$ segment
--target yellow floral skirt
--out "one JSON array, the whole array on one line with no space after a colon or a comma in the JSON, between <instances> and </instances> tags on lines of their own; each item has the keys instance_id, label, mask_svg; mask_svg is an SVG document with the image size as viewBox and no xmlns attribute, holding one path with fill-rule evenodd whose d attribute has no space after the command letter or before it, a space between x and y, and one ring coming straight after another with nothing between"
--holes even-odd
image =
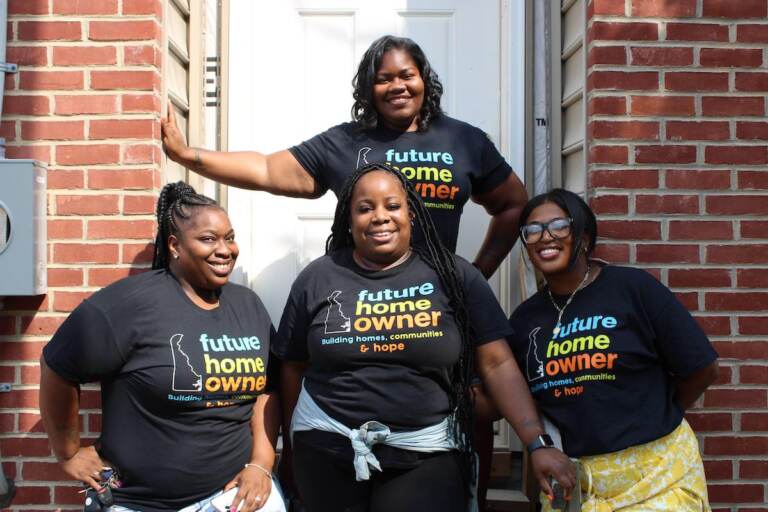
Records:
<instances>
[{"instance_id":1,"label":"yellow floral skirt","mask_svg":"<svg viewBox=\"0 0 768 512\"><path fill-rule=\"evenodd\" d=\"M708 501L705 477L697 441L693 431L685 420L670 434L649 443L630 447L614 453L578 458L580 469L580 486L582 490L582 500L581 511L586 512L639 512L654 511L707 512L711 510ZM540 497L543 512L553 511L547 498L543 493Z\"/></svg>"}]
</instances>

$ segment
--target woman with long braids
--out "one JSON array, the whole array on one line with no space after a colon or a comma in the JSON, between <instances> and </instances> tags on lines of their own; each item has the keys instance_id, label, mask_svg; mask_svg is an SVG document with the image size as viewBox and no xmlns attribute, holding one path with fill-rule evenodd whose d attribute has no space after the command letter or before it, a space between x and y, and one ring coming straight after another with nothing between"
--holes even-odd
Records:
<instances>
[{"instance_id":1,"label":"woman with long braids","mask_svg":"<svg viewBox=\"0 0 768 512\"><path fill-rule=\"evenodd\" d=\"M285 414L292 414L293 463L296 486L308 511L468 511L469 490L474 480L471 379L474 367L501 411L526 443L532 443L544 433L533 402L504 337L510 333L507 321L488 284L477 269L445 248L423 202L411 183L399 171L385 164L372 164L356 170L342 187L325 255L309 264L293 284L272 350L282 362L281 392ZM576 481L569 460L554 448L534 451L532 457L536 478L546 490L552 476L568 488ZM423 244L412 245L413 229L422 234Z\"/></svg>"},{"instance_id":2,"label":"woman with long braids","mask_svg":"<svg viewBox=\"0 0 768 512\"><path fill-rule=\"evenodd\" d=\"M657 511L696 512L709 510L704 472L695 435L682 415L717 377L717 354L694 319L669 289L643 270L606 264L590 258L597 240L597 225L594 213L578 195L560 188L533 198L523 209L521 235L533 266L545 276L546 286L516 309L510 320L516 336L511 338L514 353L540 409L560 431L563 449L569 456L577 458L583 469L580 484L583 494L580 510L587 512L624 511ZM542 499L544 511L552 510L547 500Z\"/></svg>"},{"instance_id":3,"label":"woman with long braids","mask_svg":"<svg viewBox=\"0 0 768 512\"><path fill-rule=\"evenodd\" d=\"M211 499L226 489L238 486L233 505L237 510L248 512L260 509L272 491L271 472L279 420L278 398L272 391L277 381L268 376L269 345L274 328L260 299L249 289L228 282L239 252L226 211L182 182L165 185L157 203L158 230L152 271L122 279L93 294L75 309L44 349L41 361L40 410L55 455L67 475L99 491L105 486L103 468L109 466L116 476L108 484L114 500L112 511L210 511ZM78 421L80 384L99 381L102 395L102 430L94 446L81 445ZM111 488L117 478L122 486Z\"/></svg>"}]
</instances>

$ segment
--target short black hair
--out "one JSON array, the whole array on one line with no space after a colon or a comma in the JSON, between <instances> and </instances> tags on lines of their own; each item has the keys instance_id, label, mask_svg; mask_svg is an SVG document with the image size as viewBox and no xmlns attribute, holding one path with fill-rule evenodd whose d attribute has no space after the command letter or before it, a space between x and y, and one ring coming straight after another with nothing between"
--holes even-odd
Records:
<instances>
[{"instance_id":1,"label":"short black hair","mask_svg":"<svg viewBox=\"0 0 768 512\"><path fill-rule=\"evenodd\" d=\"M586 202L578 195L573 192L561 188L557 188L536 196L529 200L521 212L519 222L521 226L525 225L533 210L544 203L553 203L563 210L572 220L571 232L574 243L574 249L569 263L573 265L581 252L585 250L583 246L583 236L587 235L586 253L588 258L594 251L597 239L597 223L595 215Z\"/></svg>"},{"instance_id":2,"label":"short black hair","mask_svg":"<svg viewBox=\"0 0 768 512\"><path fill-rule=\"evenodd\" d=\"M216 201L206 196L196 193L193 187L181 181L170 183L165 185L159 195L156 207L156 214L158 226L153 258L152 269L168 268L170 261L168 246L168 240L171 234L178 236L179 230L179 221L184 221L192 217L197 209L201 207L213 207L221 209Z\"/></svg>"},{"instance_id":3,"label":"short black hair","mask_svg":"<svg viewBox=\"0 0 768 512\"><path fill-rule=\"evenodd\" d=\"M440 102L443 91L443 87L439 79L419 45L409 38L385 35L372 43L363 56L359 64L358 70L352 81L354 102L351 111L353 121L362 129L372 129L377 127L379 115L373 103L373 89L375 82L376 74L380 67L384 54L393 49L403 50L413 59L424 83L424 99L419 118L418 131L426 131L433 119L442 113Z\"/></svg>"}]
</instances>

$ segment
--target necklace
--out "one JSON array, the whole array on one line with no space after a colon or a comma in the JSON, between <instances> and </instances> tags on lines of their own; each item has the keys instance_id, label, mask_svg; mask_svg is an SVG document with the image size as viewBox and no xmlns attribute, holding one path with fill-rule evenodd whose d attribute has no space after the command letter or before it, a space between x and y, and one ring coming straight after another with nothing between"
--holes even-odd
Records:
<instances>
[{"instance_id":1,"label":"necklace","mask_svg":"<svg viewBox=\"0 0 768 512\"><path fill-rule=\"evenodd\" d=\"M549 297L553 305L558 312L557 321L552 333L554 338L558 335L561 329L561 321L565 310L571 302L575 295L586 283L590 274L591 267L587 264L587 269L581 282L568 298L562 308L557 305L549 287L547 289Z\"/></svg>"}]
</instances>

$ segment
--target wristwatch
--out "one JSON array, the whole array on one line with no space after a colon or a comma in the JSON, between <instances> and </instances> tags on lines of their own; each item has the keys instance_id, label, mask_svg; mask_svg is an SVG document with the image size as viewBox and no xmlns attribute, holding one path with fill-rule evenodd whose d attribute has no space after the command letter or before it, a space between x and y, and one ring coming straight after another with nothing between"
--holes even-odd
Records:
<instances>
[{"instance_id":1,"label":"wristwatch","mask_svg":"<svg viewBox=\"0 0 768 512\"><path fill-rule=\"evenodd\" d=\"M545 434L540 435L527 445L527 450L529 454L536 450L541 448L545 448L554 447L554 443L550 435L545 433Z\"/></svg>"}]
</instances>

